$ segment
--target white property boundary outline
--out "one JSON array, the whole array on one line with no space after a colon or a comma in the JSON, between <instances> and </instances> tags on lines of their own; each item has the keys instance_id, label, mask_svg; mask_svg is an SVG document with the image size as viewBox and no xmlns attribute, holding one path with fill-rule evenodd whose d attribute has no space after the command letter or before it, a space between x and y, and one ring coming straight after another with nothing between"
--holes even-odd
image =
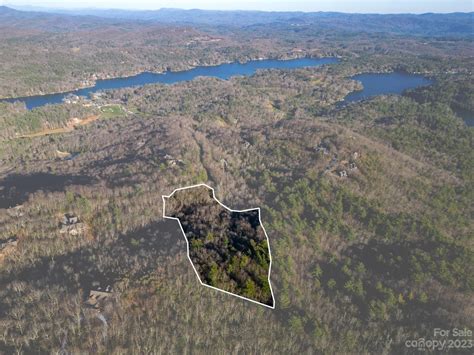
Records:
<instances>
[{"instance_id":1,"label":"white property boundary outline","mask_svg":"<svg viewBox=\"0 0 474 355\"><path fill-rule=\"evenodd\" d=\"M275 309L275 300L270 280L271 268L272 262L269 239L265 229L261 220L261 215L259 207L242 210L235 210L231 209L223 204L216 198L215 193L215 189L206 184L203 183L175 189L171 194L167 195L162 195L163 205L163 218L177 220L186 241L187 245L187 256L194 270L201 285L223 292L254 303L273 309ZM189 248L189 242L187 238L179 218L166 216L165 212L166 210L166 199L171 197L174 193L181 190L189 189L204 186L212 190L213 198L222 206L228 210L232 212L246 212L258 210L258 216L260 225L266 237L267 241L270 263L269 261L268 281L271 293L273 304L272 306L247 298L231 292L223 290L219 288L203 283L190 257Z\"/></svg>"}]
</instances>

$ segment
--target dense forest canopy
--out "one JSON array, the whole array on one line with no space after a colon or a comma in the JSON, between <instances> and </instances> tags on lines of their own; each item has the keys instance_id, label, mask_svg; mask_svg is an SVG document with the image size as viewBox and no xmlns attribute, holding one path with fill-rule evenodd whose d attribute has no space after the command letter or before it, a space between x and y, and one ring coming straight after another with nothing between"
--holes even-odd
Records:
<instances>
[{"instance_id":1,"label":"dense forest canopy","mask_svg":"<svg viewBox=\"0 0 474 355\"><path fill-rule=\"evenodd\" d=\"M267 237L261 223L259 209L240 211L234 211L223 206L215 199L213 190L204 184L175 190L170 196L164 197L164 216L178 220L188 243L189 257L199 278L202 283L274 308L274 302L269 280L270 272L270 256Z\"/></svg>"},{"instance_id":2,"label":"dense forest canopy","mask_svg":"<svg viewBox=\"0 0 474 355\"><path fill-rule=\"evenodd\" d=\"M457 108L472 110L473 43L465 28L473 14L387 16L330 14L295 14L305 26L297 26L283 14L247 13L247 26L205 24L207 13L192 14L204 17L200 24L167 24L151 19L125 19L22 12L0 8L0 96L7 97L61 91L91 84L97 78L149 71L173 70L238 60L338 55L340 62L317 68L261 71L252 76L227 79L203 78L168 86L159 84L106 92L98 98L42 107L29 111L20 103L0 103L0 353L96 352L101 353L410 353L404 344L411 339L435 339L434 329L473 328L474 253L473 249L474 133L455 112ZM277 306L272 310L200 285L188 260L185 241L176 222L163 219L161 196L176 188L200 183L212 185L222 203L240 209L259 205L272 250L272 286ZM416 72L431 77L436 84L397 95L384 95L340 106L346 94L362 87L350 77L360 72Z\"/></svg>"}]
</instances>

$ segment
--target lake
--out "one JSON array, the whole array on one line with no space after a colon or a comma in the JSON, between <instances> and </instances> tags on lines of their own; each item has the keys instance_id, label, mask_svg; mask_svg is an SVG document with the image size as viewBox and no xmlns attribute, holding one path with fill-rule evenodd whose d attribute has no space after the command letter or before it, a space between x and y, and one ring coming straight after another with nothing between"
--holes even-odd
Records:
<instances>
[{"instance_id":1,"label":"lake","mask_svg":"<svg viewBox=\"0 0 474 355\"><path fill-rule=\"evenodd\" d=\"M393 72L391 73L366 73L353 76L351 79L359 81L363 84L363 89L358 91L353 92L347 95L344 99L337 107L341 107L346 104L352 102L364 100L378 95L391 94L402 94L405 90L412 89L433 84L434 80L428 78L418 74L413 74L398 72ZM458 108L453 108L453 111L464 121L467 126L472 127L474 126L474 112L472 112Z\"/></svg>"},{"instance_id":2,"label":"lake","mask_svg":"<svg viewBox=\"0 0 474 355\"><path fill-rule=\"evenodd\" d=\"M255 60L244 63L228 63L215 66L202 66L183 71L158 73L145 72L134 76L112 79L98 80L93 87L80 89L62 93L14 98L10 99L1 99L0 102L13 102L20 101L25 103L26 108L30 110L39 107L49 104L60 104L67 95L89 96L89 94L101 91L141 86L154 83L171 84L192 80L198 77L213 77L226 80L234 76L250 76L260 69L293 69L307 67L315 67L327 64L337 63L339 59L332 57L325 58L304 58L285 60L268 59L264 60ZM364 89L348 94L338 106L351 102L363 100L374 96L386 94L402 94L405 90L427 85L431 85L434 81L421 75L396 72L390 73L370 73L355 75L350 79L361 81ZM462 110L454 110L470 126L474 126L474 113Z\"/></svg>"},{"instance_id":3,"label":"lake","mask_svg":"<svg viewBox=\"0 0 474 355\"><path fill-rule=\"evenodd\" d=\"M95 86L63 93L22 97L17 98L0 100L4 102L12 102L19 101L24 102L26 106L29 110L49 104L60 104L66 96L70 95L87 96L98 91L134 87L157 83L166 84L172 84L185 81L190 81L197 77L213 77L226 80L234 76L249 76L254 74L258 69L291 69L307 67L315 67L327 64L337 63L339 59L332 57L326 58L304 58L285 60L275 60L271 59L263 60L255 60L244 63L228 63L215 66L202 66L183 71L158 73L145 72L134 76L113 79L97 80Z\"/></svg>"},{"instance_id":4,"label":"lake","mask_svg":"<svg viewBox=\"0 0 474 355\"><path fill-rule=\"evenodd\" d=\"M398 72L394 72L390 73L367 73L354 76L350 78L361 82L363 86L362 90L353 92L349 94L344 98L344 102L346 103L368 99L368 98L379 95L392 94L402 94L405 90L433 84L434 81L421 75Z\"/></svg>"}]
</instances>

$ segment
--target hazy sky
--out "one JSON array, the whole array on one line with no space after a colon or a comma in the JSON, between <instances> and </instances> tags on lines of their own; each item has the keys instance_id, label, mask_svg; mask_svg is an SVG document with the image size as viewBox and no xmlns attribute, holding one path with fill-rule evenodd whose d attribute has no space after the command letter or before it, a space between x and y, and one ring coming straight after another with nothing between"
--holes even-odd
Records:
<instances>
[{"instance_id":1,"label":"hazy sky","mask_svg":"<svg viewBox=\"0 0 474 355\"><path fill-rule=\"evenodd\" d=\"M289 11L334 11L368 13L402 13L409 12L413 13L432 12L468 12L473 11L473 0L352 0L298 0L294 1L288 0L262 0L258 1L244 0L233 1L219 0L133 0L17 0L0 0L0 4L16 6L40 6L62 8L112 8L135 9L157 9L165 7L191 9L189 8L212 9L221 9L226 10L235 9L258 10Z\"/></svg>"}]
</instances>

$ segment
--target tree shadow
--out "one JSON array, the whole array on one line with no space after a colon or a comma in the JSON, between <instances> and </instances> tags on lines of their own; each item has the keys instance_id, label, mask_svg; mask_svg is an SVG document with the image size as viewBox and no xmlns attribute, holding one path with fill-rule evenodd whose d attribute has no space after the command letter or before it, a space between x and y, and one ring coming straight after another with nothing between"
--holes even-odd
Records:
<instances>
[{"instance_id":1,"label":"tree shadow","mask_svg":"<svg viewBox=\"0 0 474 355\"><path fill-rule=\"evenodd\" d=\"M59 286L71 293L83 290L86 295L90 289L99 285L103 287L111 285L124 278L128 278L132 283L147 275L151 274L171 256L182 252L182 234L177 224L170 220L160 220L121 236L112 242L103 242L97 245L80 249L63 255L42 258L33 265L19 270L14 270L7 274L0 274L0 299L0 315L8 311L6 305L1 300L15 296L10 287L13 282L26 282L31 287L44 290L54 286Z\"/></svg>"},{"instance_id":2,"label":"tree shadow","mask_svg":"<svg viewBox=\"0 0 474 355\"><path fill-rule=\"evenodd\" d=\"M47 173L35 173L30 175L12 174L0 181L0 208L9 208L23 203L28 200L29 195L39 190L51 192L63 191L67 185L92 185L97 179L84 175L58 175Z\"/></svg>"}]
</instances>

